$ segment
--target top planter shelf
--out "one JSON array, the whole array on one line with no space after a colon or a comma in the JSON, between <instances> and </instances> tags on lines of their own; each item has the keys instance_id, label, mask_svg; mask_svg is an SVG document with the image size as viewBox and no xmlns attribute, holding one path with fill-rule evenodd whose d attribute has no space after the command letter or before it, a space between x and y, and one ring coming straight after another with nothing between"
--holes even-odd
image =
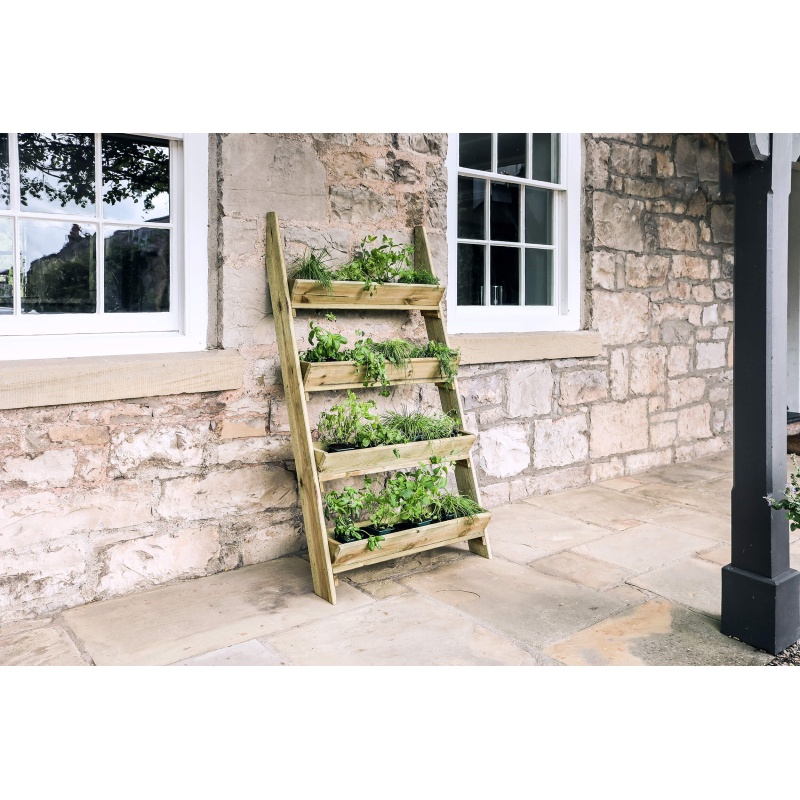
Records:
<instances>
[{"instance_id":1,"label":"top planter shelf","mask_svg":"<svg viewBox=\"0 0 800 800\"><path fill-rule=\"evenodd\" d=\"M288 281L292 307L296 309L361 309L368 306L371 310L406 310L437 311L446 287L421 284L400 284L390 283L373 285L370 291L366 290L363 283L350 281L333 281L330 291L314 280L294 279Z\"/></svg>"}]
</instances>

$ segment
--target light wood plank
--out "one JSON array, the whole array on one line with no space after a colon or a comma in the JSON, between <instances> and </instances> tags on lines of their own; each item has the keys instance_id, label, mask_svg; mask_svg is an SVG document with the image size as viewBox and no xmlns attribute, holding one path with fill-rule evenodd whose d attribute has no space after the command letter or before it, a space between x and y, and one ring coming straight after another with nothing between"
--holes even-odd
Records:
<instances>
[{"instance_id":1,"label":"light wood plank","mask_svg":"<svg viewBox=\"0 0 800 800\"><path fill-rule=\"evenodd\" d=\"M267 215L267 236L266 265L276 331L286 403L289 417L292 444L297 474L299 496L303 513L310 565L315 593L331 603L336 603L336 592L327 539L322 501L312 444L308 415L291 310L285 263L277 215L270 211Z\"/></svg>"},{"instance_id":2,"label":"light wood plank","mask_svg":"<svg viewBox=\"0 0 800 800\"><path fill-rule=\"evenodd\" d=\"M139 398L238 389L243 385L243 362L238 352L231 350L213 350L199 352L109 356L10 361L0 363L0 409L21 408Z\"/></svg>"},{"instance_id":3,"label":"light wood plank","mask_svg":"<svg viewBox=\"0 0 800 800\"><path fill-rule=\"evenodd\" d=\"M601 356L603 344L601 335L596 331L568 331L561 332L492 333L479 335L467 334L459 334L451 336L452 345L461 351L461 364L506 363L549 359L588 358Z\"/></svg>"},{"instance_id":4,"label":"light wood plank","mask_svg":"<svg viewBox=\"0 0 800 800\"><path fill-rule=\"evenodd\" d=\"M372 286L370 290L366 290L363 283L347 281L333 281L329 291L316 281L297 279L289 282L293 308L355 309L384 310L433 310L438 309L445 287L420 284L382 284Z\"/></svg>"},{"instance_id":5,"label":"light wood plank","mask_svg":"<svg viewBox=\"0 0 800 800\"><path fill-rule=\"evenodd\" d=\"M460 493L473 499L480 505L480 492L472 461L469 459L465 462L457 463L454 470L457 486ZM433 268L427 236L422 226L415 226L414 231L414 255L416 268L433 272ZM457 414L459 419L464 420L464 413L456 381L451 389L439 383L438 389L443 412ZM442 312L438 314L423 314L429 339L449 345ZM487 535L482 538L471 540L469 544L471 551L486 558L491 558L491 551Z\"/></svg>"},{"instance_id":6,"label":"light wood plank","mask_svg":"<svg viewBox=\"0 0 800 800\"><path fill-rule=\"evenodd\" d=\"M310 362L300 361L303 379L303 387L306 392L319 391L335 391L350 388L364 388L365 367L356 365L353 361L327 362ZM443 380L438 360L433 358L411 358L407 366L401 367L391 364L386 365L387 377L391 385L429 383L436 383ZM372 388L380 388L380 383L375 383Z\"/></svg>"}]
</instances>

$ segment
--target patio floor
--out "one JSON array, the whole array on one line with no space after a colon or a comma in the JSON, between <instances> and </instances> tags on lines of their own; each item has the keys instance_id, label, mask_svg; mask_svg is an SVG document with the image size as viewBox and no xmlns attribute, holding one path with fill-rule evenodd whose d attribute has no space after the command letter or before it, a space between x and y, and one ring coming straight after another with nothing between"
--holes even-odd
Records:
<instances>
[{"instance_id":1,"label":"patio floor","mask_svg":"<svg viewBox=\"0 0 800 800\"><path fill-rule=\"evenodd\" d=\"M409 665L763 665L773 656L719 634L721 566L729 562L729 495L731 483L731 454L727 452L637 475L525 500L496 509L489 529L494 555L491 561L472 555L465 546L445 548L349 573L339 584L337 606L332 606L313 595L308 564L302 557L290 557L75 608L49 619L0 625L0 665ZM792 535L792 566L800 569L800 531Z\"/></svg>"}]
</instances>

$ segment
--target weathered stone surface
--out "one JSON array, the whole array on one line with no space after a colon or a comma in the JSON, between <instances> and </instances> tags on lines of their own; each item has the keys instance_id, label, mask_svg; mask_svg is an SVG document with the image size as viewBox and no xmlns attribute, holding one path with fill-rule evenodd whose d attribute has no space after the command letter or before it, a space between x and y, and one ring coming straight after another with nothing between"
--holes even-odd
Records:
<instances>
[{"instance_id":1,"label":"weathered stone surface","mask_svg":"<svg viewBox=\"0 0 800 800\"><path fill-rule=\"evenodd\" d=\"M626 284L631 287L644 288L663 285L665 281L670 262L669 257L654 255L647 255L641 256L627 253L625 261Z\"/></svg>"},{"instance_id":2,"label":"weathered stone surface","mask_svg":"<svg viewBox=\"0 0 800 800\"><path fill-rule=\"evenodd\" d=\"M585 414L581 413L553 420L539 420L534 423L534 468L544 468L562 466L585 460L588 455L587 420Z\"/></svg>"},{"instance_id":3,"label":"weathered stone surface","mask_svg":"<svg viewBox=\"0 0 800 800\"><path fill-rule=\"evenodd\" d=\"M173 534L163 534L147 536L118 543L105 548L98 554L101 576L96 589L105 596L112 596L155 585L180 577L194 577L205 574L220 552L218 529L214 526L185 528Z\"/></svg>"},{"instance_id":4,"label":"weathered stone surface","mask_svg":"<svg viewBox=\"0 0 800 800\"><path fill-rule=\"evenodd\" d=\"M262 418L241 421L225 420L218 425L216 431L221 439L227 439L253 437L262 437L266 435L266 420Z\"/></svg>"},{"instance_id":5,"label":"weathered stone surface","mask_svg":"<svg viewBox=\"0 0 800 800\"><path fill-rule=\"evenodd\" d=\"M696 370L702 370L720 368L725 366L726 360L726 346L724 342L709 342L696 344Z\"/></svg>"},{"instance_id":6,"label":"weathered stone surface","mask_svg":"<svg viewBox=\"0 0 800 800\"><path fill-rule=\"evenodd\" d=\"M42 623L32 622L28 624L20 623L0 627L0 666L88 666L71 640L63 629L53 624Z\"/></svg>"},{"instance_id":7,"label":"weathered stone surface","mask_svg":"<svg viewBox=\"0 0 800 800\"><path fill-rule=\"evenodd\" d=\"M165 518L205 519L252 511L291 507L297 502L297 487L295 475L277 465L264 465L211 473L204 477L178 478L164 482L162 498L157 507L158 514Z\"/></svg>"},{"instance_id":8,"label":"weathered stone surface","mask_svg":"<svg viewBox=\"0 0 800 800\"><path fill-rule=\"evenodd\" d=\"M596 458L614 454L647 449L648 443L647 400L643 399L617 403L613 402L593 405L590 410L590 435L591 457Z\"/></svg>"},{"instance_id":9,"label":"weathered stone surface","mask_svg":"<svg viewBox=\"0 0 800 800\"><path fill-rule=\"evenodd\" d=\"M670 408L675 408L693 403L699 400L704 396L706 388L706 383L703 378L695 377L688 377L688 378L669 380L667 387L667 406Z\"/></svg>"},{"instance_id":10,"label":"weathered stone surface","mask_svg":"<svg viewBox=\"0 0 800 800\"><path fill-rule=\"evenodd\" d=\"M649 395L663 392L665 385L665 364L667 348L662 346L646 348L640 347L631 349L631 364L630 391L637 395Z\"/></svg>"},{"instance_id":11,"label":"weathered stone surface","mask_svg":"<svg viewBox=\"0 0 800 800\"><path fill-rule=\"evenodd\" d=\"M508 425L481 432L479 436L480 454L479 464L482 470L488 475L494 477L508 477L519 473L530 465L530 450L526 427L522 425Z\"/></svg>"},{"instance_id":12,"label":"weathered stone surface","mask_svg":"<svg viewBox=\"0 0 800 800\"><path fill-rule=\"evenodd\" d=\"M711 225L714 242L733 243L734 239L734 226L733 207L714 205L711 210Z\"/></svg>"},{"instance_id":13,"label":"weathered stone surface","mask_svg":"<svg viewBox=\"0 0 800 800\"><path fill-rule=\"evenodd\" d=\"M694 328L687 320L663 320L660 326L661 340L666 343L683 343L691 341L694 333Z\"/></svg>"},{"instance_id":14,"label":"weathered stone surface","mask_svg":"<svg viewBox=\"0 0 800 800\"><path fill-rule=\"evenodd\" d=\"M87 445L101 445L107 443L110 439L108 426L100 425L88 427L80 426L69 426L59 425L49 428L48 435L51 441L55 443Z\"/></svg>"},{"instance_id":15,"label":"weathered stone surface","mask_svg":"<svg viewBox=\"0 0 800 800\"><path fill-rule=\"evenodd\" d=\"M691 136L678 136L676 143L675 163L677 176L681 177L692 176L696 176L698 172L697 160L698 144L697 137L693 135Z\"/></svg>"},{"instance_id":16,"label":"weathered stone surface","mask_svg":"<svg viewBox=\"0 0 800 800\"><path fill-rule=\"evenodd\" d=\"M610 361L610 369L611 395L614 400L623 400L627 398L629 389L629 354L628 350L620 348L612 351Z\"/></svg>"},{"instance_id":17,"label":"weathered stone surface","mask_svg":"<svg viewBox=\"0 0 800 800\"><path fill-rule=\"evenodd\" d=\"M593 199L594 241L595 246L607 247L620 250L641 251L643 247L643 222L644 202L637 200L621 198L615 195L603 192L594 192Z\"/></svg>"},{"instance_id":18,"label":"weathered stone surface","mask_svg":"<svg viewBox=\"0 0 800 800\"><path fill-rule=\"evenodd\" d=\"M551 410L554 381L550 365L546 363L530 364L513 370L513 380L509 382L507 393L506 409L509 416L514 417L528 417L549 414Z\"/></svg>"},{"instance_id":19,"label":"weathered stone surface","mask_svg":"<svg viewBox=\"0 0 800 800\"><path fill-rule=\"evenodd\" d=\"M684 219L676 220L670 217L660 217L656 220L659 246L665 249L684 251L692 251L697 249L698 241L698 234L697 225L692 221Z\"/></svg>"},{"instance_id":20,"label":"weathered stone surface","mask_svg":"<svg viewBox=\"0 0 800 800\"><path fill-rule=\"evenodd\" d=\"M207 422L192 427L182 426L160 426L154 429L142 429L115 433L112 438L110 461L113 473L119 475L126 475L142 466L161 466L194 467L202 464L203 456L202 444L208 433Z\"/></svg>"},{"instance_id":21,"label":"weathered stone surface","mask_svg":"<svg viewBox=\"0 0 800 800\"><path fill-rule=\"evenodd\" d=\"M268 526L246 531L241 543L242 563L248 565L259 563L295 553L302 549L305 543L304 529L298 525L290 523L274 523Z\"/></svg>"},{"instance_id":22,"label":"weathered stone surface","mask_svg":"<svg viewBox=\"0 0 800 800\"><path fill-rule=\"evenodd\" d=\"M688 373L690 356L691 351L689 347L683 346L670 346L667 362L668 372L670 376Z\"/></svg>"},{"instance_id":23,"label":"weathered stone surface","mask_svg":"<svg viewBox=\"0 0 800 800\"><path fill-rule=\"evenodd\" d=\"M664 448L672 446L675 442L677 434L676 422L665 422L651 425L650 430L650 443L653 448Z\"/></svg>"},{"instance_id":24,"label":"weathered stone surface","mask_svg":"<svg viewBox=\"0 0 800 800\"><path fill-rule=\"evenodd\" d=\"M617 173L645 177L650 177L654 174L655 154L650 149L615 143L611 145L610 162L610 168Z\"/></svg>"},{"instance_id":25,"label":"weathered stone surface","mask_svg":"<svg viewBox=\"0 0 800 800\"><path fill-rule=\"evenodd\" d=\"M562 373L560 381L559 401L561 405L575 405L607 398L608 394L608 380L606 371L588 369Z\"/></svg>"},{"instance_id":26,"label":"weathered stone surface","mask_svg":"<svg viewBox=\"0 0 800 800\"><path fill-rule=\"evenodd\" d=\"M25 457L6 459L0 474L0 482L20 482L43 488L68 486L74 477L77 460L74 450L51 450L33 458Z\"/></svg>"},{"instance_id":27,"label":"weathered stone surface","mask_svg":"<svg viewBox=\"0 0 800 800\"><path fill-rule=\"evenodd\" d=\"M397 204L394 197L380 194L364 186L351 187L332 186L329 192L330 196L331 212L334 218L343 223L359 225L372 222L383 217L393 217L397 212Z\"/></svg>"},{"instance_id":28,"label":"weathered stone surface","mask_svg":"<svg viewBox=\"0 0 800 800\"><path fill-rule=\"evenodd\" d=\"M646 338L649 326L649 301L646 294L634 292L609 292L598 290L593 294L593 312L592 319L593 327L600 332L605 344L626 344Z\"/></svg>"},{"instance_id":29,"label":"weathered stone surface","mask_svg":"<svg viewBox=\"0 0 800 800\"><path fill-rule=\"evenodd\" d=\"M585 176L588 183L592 188L599 189L606 188L608 181L608 162L610 150L608 143L587 138L585 140Z\"/></svg>"},{"instance_id":30,"label":"weathered stone surface","mask_svg":"<svg viewBox=\"0 0 800 800\"><path fill-rule=\"evenodd\" d=\"M614 290L616 273L615 258L613 253L601 252L594 252L592 255L592 284L608 290Z\"/></svg>"},{"instance_id":31,"label":"weathered stone surface","mask_svg":"<svg viewBox=\"0 0 800 800\"><path fill-rule=\"evenodd\" d=\"M678 436L679 440L706 438L712 435L710 428L710 417L711 409L708 403L679 410L677 422Z\"/></svg>"},{"instance_id":32,"label":"weathered stone surface","mask_svg":"<svg viewBox=\"0 0 800 800\"><path fill-rule=\"evenodd\" d=\"M708 261L703 258L692 256L681 256L677 255L672 257L672 275L676 277L681 277L696 280L707 280L709 276L709 270Z\"/></svg>"},{"instance_id":33,"label":"weathered stone surface","mask_svg":"<svg viewBox=\"0 0 800 800\"><path fill-rule=\"evenodd\" d=\"M465 411L479 406L494 405L503 402L503 375L498 373L473 377L459 380L459 387L461 391Z\"/></svg>"}]
</instances>

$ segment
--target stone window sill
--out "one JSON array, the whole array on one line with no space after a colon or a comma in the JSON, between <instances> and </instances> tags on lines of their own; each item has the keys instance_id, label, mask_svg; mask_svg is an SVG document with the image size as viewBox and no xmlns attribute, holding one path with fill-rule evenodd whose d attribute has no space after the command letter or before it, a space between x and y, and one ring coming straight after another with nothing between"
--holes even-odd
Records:
<instances>
[{"instance_id":1,"label":"stone window sill","mask_svg":"<svg viewBox=\"0 0 800 800\"><path fill-rule=\"evenodd\" d=\"M461 363L466 365L475 364L500 363L556 359L595 357L601 354L602 340L598 331L568 331L561 332L505 333L483 334L459 334L449 336L450 345L461 350Z\"/></svg>"},{"instance_id":2,"label":"stone window sill","mask_svg":"<svg viewBox=\"0 0 800 800\"><path fill-rule=\"evenodd\" d=\"M237 389L243 385L243 368L241 355L235 350L213 350L197 352L45 359L0 362L0 409L10 409L69 404Z\"/></svg>"}]
</instances>

